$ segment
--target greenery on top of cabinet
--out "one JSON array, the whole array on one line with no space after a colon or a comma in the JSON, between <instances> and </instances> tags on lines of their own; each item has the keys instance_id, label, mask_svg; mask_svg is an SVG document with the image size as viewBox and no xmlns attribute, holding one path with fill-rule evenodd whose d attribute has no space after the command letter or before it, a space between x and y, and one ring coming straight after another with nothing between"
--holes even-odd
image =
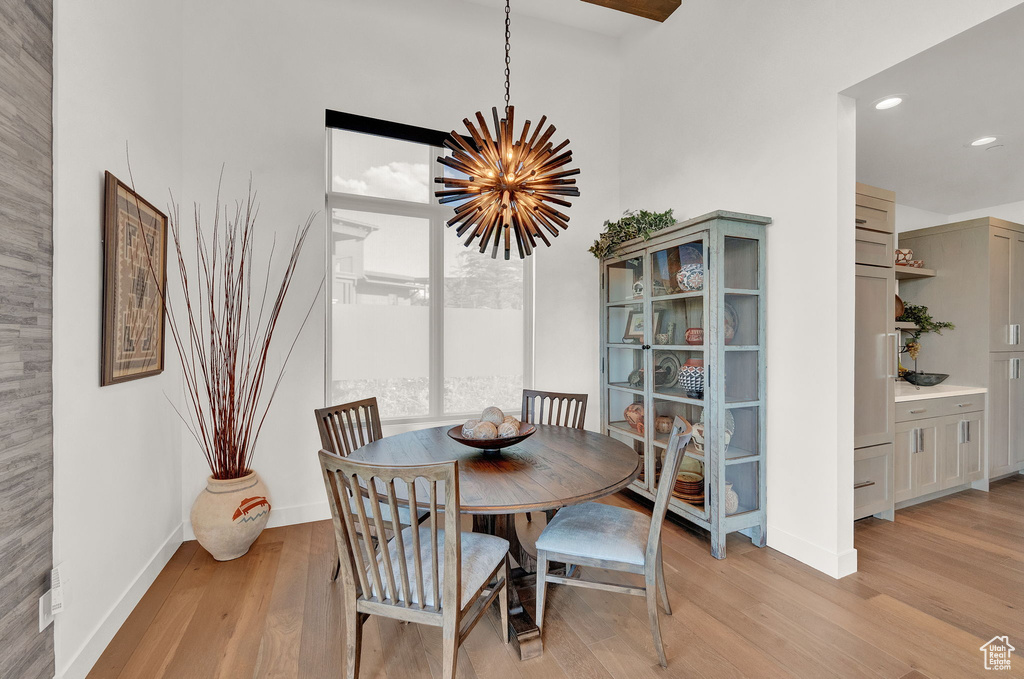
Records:
<instances>
[{"instance_id":1,"label":"greenery on top of cabinet","mask_svg":"<svg viewBox=\"0 0 1024 679\"><path fill-rule=\"evenodd\" d=\"M648 240L653 233L675 224L673 209L658 213L643 210L635 211L627 210L622 218L613 222L609 220L604 221L605 230L594 243L589 250L597 259L602 259L611 255L619 244L639 237Z\"/></svg>"}]
</instances>

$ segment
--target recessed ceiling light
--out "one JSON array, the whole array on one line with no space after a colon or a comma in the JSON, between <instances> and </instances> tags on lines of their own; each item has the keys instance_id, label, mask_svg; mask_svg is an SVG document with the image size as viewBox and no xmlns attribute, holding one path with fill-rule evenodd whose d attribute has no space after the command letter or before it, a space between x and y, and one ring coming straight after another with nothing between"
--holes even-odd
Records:
<instances>
[{"instance_id":1,"label":"recessed ceiling light","mask_svg":"<svg viewBox=\"0 0 1024 679\"><path fill-rule=\"evenodd\" d=\"M992 136L987 136L975 140L970 144L975 147L988 145L997 140L997 138Z\"/></svg>"},{"instance_id":2,"label":"recessed ceiling light","mask_svg":"<svg viewBox=\"0 0 1024 679\"><path fill-rule=\"evenodd\" d=\"M895 96L888 97L879 101L874 105L877 110L886 110L897 106L901 104L903 100L901 97Z\"/></svg>"}]
</instances>

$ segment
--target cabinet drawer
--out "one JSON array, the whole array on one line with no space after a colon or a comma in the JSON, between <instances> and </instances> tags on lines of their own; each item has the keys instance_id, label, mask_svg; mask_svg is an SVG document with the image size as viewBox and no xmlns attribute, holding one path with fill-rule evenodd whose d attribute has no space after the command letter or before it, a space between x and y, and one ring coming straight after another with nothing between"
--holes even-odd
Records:
<instances>
[{"instance_id":1,"label":"cabinet drawer","mask_svg":"<svg viewBox=\"0 0 1024 679\"><path fill-rule=\"evenodd\" d=\"M893 445L888 444L855 450L854 467L854 520L893 509L892 485L893 453Z\"/></svg>"},{"instance_id":2,"label":"cabinet drawer","mask_svg":"<svg viewBox=\"0 0 1024 679\"><path fill-rule=\"evenodd\" d=\"M863 228L856 228L855 233L855 262L859 264L882 267L894 267L894 244L893 235L873 231Z\"/></svg>"},{"instance_id":3,"label":"cabinet drawer","mask_svg":"<svg viewBox=\"0 0 1024 679\"><path fill-rule=\"evenodd\" d=\"M859 194L856 197L856 227L886 233L894 233L894 203Z\"/></svg>"},{"instance_id":4,"label":"cabinet drawer","mask_svg":"<svg viewBox=\"0 0 1024 679\"><path fill-rule=\"evenodd\" d=\"M942 397L900 402L896 403L896 411L895 418L897 422L901 422L973 412L984 411L985 399L985 394L979 393L960 396Z\"/></svg>"}]
</instances>

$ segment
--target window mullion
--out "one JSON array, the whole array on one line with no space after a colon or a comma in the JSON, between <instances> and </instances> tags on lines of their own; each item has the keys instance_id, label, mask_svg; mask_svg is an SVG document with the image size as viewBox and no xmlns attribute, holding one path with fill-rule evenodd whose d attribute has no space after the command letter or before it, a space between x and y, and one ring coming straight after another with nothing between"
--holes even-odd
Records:
<instances>
[{"instance_id":1,"label":"window mullion","mask_svg":"<svg viewBox=\"0 0 1024 679\"><path fill-rule=\"evenodd\" d=\"M444 244L443 240L444 222L437 211L433 211L430 220L430 251L429 255L430 287L430 372L429 389L430 411L432 415L439 418L443 416L445 410L444 401ZM439 176L440 164L432 160L433 176ZM435 200L431 195L431 206L436 205Z\"/></svg>"}]
</instances>

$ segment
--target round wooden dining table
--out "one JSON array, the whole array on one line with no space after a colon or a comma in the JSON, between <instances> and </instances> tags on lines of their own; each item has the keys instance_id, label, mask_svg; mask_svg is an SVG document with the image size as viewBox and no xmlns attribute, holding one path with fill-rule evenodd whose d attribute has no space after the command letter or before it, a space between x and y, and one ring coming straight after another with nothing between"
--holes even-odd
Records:
<instances>
[{"instance_id":1,"label":"round wooden dining table","mask_svg":"<svg viewBox=\"0 0 1024 679\"><path fill-rule=\"evenodd\" d=\"M580 429L538 424L536 432L524 441L496 452L483 451L463 445L447 436L448 425L389 436L367 444L352 452L348 458L380 465L410 465L458 460L460 505L462 513L474 515L474 531L496 534L509 541L511 555L521 567L513 571L514 587L510 588L510 631L518 644L521 658L526 659L542 654L542 644L536 624L520 604L517 589L532 587L535 555L528 552L519 540L513 515L526 512L545 512L611 495L627 487L642 471L642 458L628 445L612 437Z\"/></svg>"}]
</instances>

